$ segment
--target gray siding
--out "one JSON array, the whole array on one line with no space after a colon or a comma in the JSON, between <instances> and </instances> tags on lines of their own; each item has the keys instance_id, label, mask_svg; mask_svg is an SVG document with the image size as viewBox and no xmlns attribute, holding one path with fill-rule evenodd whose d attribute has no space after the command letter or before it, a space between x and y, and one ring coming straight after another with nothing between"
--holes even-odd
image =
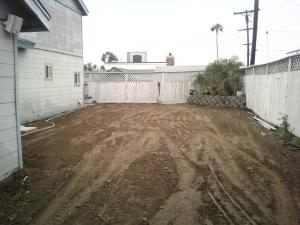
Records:
<instances>
[{"instance_id":1,"label":"gray siding","mask_svg":"<svg viewBox=\"0 0 300 225\"><path fill-rule=\"evenodd\" d=\"M36 48L44 49L58 52L65 53L82 57L83 53L82 46L82 15L78 12L60 3L61 2L69 2L68 5L74 5L71 0L66 1L50 0L42 0L43 4L51 15L51 26L49 32L27 33L22 33L21 35L23 38L31 40L36 43ZM72 6L73 8L76 6Z\"/></svg>"},{"instance_id":2,"label":"gray siding","mask_svg":"<svg viewBox=\"0 0 300 225\"><path fill-rule=\"evenodd\" d=\"M21 33L23 38L31 40L36 43L35 49L26 49L19 50L19 62L21 117L21 122L39 119L57 113L72 109L78 106L78 102L83 100L83 60L82 56L83 52L82 47L82 16L73 0L41 0L51 15L51 27L49 32L29 33ZM53 80L45 80L45 64L49 64L53 65ZM81 86L74 86L74 72L80 72L81 78Z\"/></svg>"},{"instance_id":3,"label":"gray siding","mask_svg":"<svg viewBox=\"0 0 300 225\"><path fill-rule=\"evenodd\" d=\"M45 117L49 115L72 109L78 106L78 102L83 100L83 71L82 66L83 62L81 57L69 56L57 53L31 49L32 50L19 51L20 96L21 108L21 121L23 122ZM46 80L44 70L45 63L53 65L53 80ZM74 86L74 72L80 72L80 76L81 86Z\"/></svg>"},{"instance_id":4,"label":"gray siding","mask_svg":"<svg viewBox=\"0 0 300 225\"><path fill-rule=\"evenodd\" d=\"M2 23L0 23L0 181L9 175L15 170L19 167L18 156L17 133L16 119L15 106L15 89L14 78L15 80L14 71L14 56L13 41L12 36L5 32L4 27Z\"/></svg>"}]
</instances>

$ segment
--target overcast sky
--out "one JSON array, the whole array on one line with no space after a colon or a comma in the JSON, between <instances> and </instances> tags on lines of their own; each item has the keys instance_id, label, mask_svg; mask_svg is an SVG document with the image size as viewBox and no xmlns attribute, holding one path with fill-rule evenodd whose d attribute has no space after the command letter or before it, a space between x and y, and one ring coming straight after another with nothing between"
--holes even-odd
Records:
<instances>
[{"instance_id":1,"label":"overcast sky","mask_svg":"<svg viewBox=\"0 0 300 225\"><path fill-rule=\"evenodd\" d=\"M171 51L175 57L176 65L204 65L216 59L215 33L210 31L211 26L216 23L224 25L224 32L220 34L220 57L229 58L234 55L238 56L245 64L246 58L246 47L242 45L246 42L246 33L236 31L245 27L245 20L243 16L234 16L233 12L253 9L254 0L138 0L84 0L90 12L88 16L83 18L84 61L100 64L101 54L106 51L113 51L122 61L126 61L126 52L131 51L146 51L148 55L148 61L164 61L167 54ZM257 53L257 63L261 63L287 56L286 51L300 49L300 0L260 0L259 27ZM267 51L267 43L269 43L269 51ZM270 35L265 35L268 29Z\"/></svg>"}]
</instances>

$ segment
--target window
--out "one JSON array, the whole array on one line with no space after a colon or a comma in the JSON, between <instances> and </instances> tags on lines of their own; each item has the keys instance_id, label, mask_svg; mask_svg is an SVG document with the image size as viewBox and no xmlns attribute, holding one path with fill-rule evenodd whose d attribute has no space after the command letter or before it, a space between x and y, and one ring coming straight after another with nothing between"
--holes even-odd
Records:
<instances>
[{"instance_id":1,"label":"window","mask_svg":"<svg viewBox=\"0 0 300 225\"><path fill-rule=\"evenodd\" d=\"M47 64L45 66L45 79L48 80L52 80L53 78L53 65Z\"/></svg>"},{"instance_id":2,"label":"window","mask_svg":"<svg viewBox=\"0 0 300 225\"><path fill-rule=\"evenodd\" d=\"M74 75L74 86L80 86L80 73L79 72L75 72Z\"/></svg>"},{"instance_id":3,"label":"window","mask_svg":"<svg viewBox=\"0 0 300 225\"><path fill-rule=\"evenodd\" d=\"M142 63L142 56L140 55L133 55L133 63Z\"/></svg>"}]
</instances>

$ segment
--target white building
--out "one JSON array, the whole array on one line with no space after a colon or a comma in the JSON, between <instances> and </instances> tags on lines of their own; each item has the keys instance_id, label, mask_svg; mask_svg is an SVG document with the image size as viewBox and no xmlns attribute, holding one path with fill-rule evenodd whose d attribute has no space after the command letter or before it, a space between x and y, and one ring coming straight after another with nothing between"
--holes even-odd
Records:
<instances>
[{"instance_id":1,"label":"white building","mask_svg":"<svg viewBox=\"0 0 300 225\"><path fill-rule=\"evenodd\" d=\"M115 72L131 71L154 71L157 67L162 66L166 66L167 62L166 61L160 62L148 62L147 59L147 52L141 52L135 51L137 52L127 52L127 62L115 62L105 63L104 66L106 71Z\"/></svg>"},{"instance_id":2,"label":"white building","mask_svg":"<svg viewBox=\"0 0 300 225\"><path fill-rule=\"evenodd\" d=\"M166 63L164 62L152 62L136 63L118 62L114 63L108 63L104 64L105 70L108 71L113 70L110 72L118 72L118 69L123 70L128 70L132 71L137 70L141 71L142 70L155 71L155 70L157 67L166 66Z\"/></svg>"},{"instance_id":3,"label":"white building","mask_svg":"<svg viewBox=\"0 0 300 225\"><path fill-rule=\"evenodd\" d=\"M32 0L25 0L21 1L15 0L1 0L0 3L0 181L7 177L15 171L23 167L21 142L19 124L20 126L19 97L18 57L18 53L17 32L21 29L28 32L47 31L50 26L50 16L44 8L38 1Z\"/></svg>"},{"instance_id":4,"label":"white building","mask_svg":"<svg viewBox=\"0 0 300 225\"><path fill-rule=\"evenodd\" d=\"M35 33L21 33L18 41L19 45L19 62L20 84L20 98L21 122L33 120L75 108L83 101L83 51L82 28L82 17L88 14L87 8L81 0L40 0L44 7L51 17L51 25L49 32Z\"/></svg>"}]
</instances>

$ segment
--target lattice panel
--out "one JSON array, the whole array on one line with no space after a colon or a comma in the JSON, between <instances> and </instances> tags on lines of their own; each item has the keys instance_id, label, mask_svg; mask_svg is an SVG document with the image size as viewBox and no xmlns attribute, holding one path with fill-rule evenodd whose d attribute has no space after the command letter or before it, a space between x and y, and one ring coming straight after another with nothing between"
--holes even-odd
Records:
<instances>
[{"instance_id":1,"label":"lattice panel","mask_svg":"<svg viewBox=\"0 0 300 225\"><path fill-rule=\"evenodd\" d=\"M291 71L299 71L300 69L300 55L297 56L293 58L291 58Z\"/></svg>"},{"instance_id":2,"label":"lattice panel","mask_svg":"<svg viewBox=\"0 0 300 225\"><path fill-rule=\"evenodd\" d=\"M121 73L99 73L95 74L91 74L90 79L91 81L108 82L125 82L125 74Z\"/></svg>"},{"instance_id":3,"label":"lattice panel","mask_svg":"<svg viewBox=\"0 0 300 225\"><path fill-rule=\"evenodd\" d=\"M272 74L277 73L286 72L288 71L288 67L289 61L288 59L284 59L270 64L269 63L268 74Z\"/></svg>"},{"instance_id":4,"label":"lattice panel","mask_svg":"<svg viewBox=\"0 0 300 225\"><path fill-rule=\"evenodd\" d=\"M254 69L254 75L266 75L267 71L267 65L263 65L261 66L256 66Z\"/></svg>"},{"instance_id":5,"label":"lattice panel","mask_svg":"<svg viewBox=\"0 0 300 225\"><path fill-rule=\"evenodd\" d=\"M130 82L153 82L154 80L154 74L152 73L132 73L127 75L127 81Z\"/></svg>"},{"instance_id":6,"label":"lattice panel","mask_svg":"<svg viewBox=\"0 0 300 225\"><path fill-rule=\"evenodd\" d=\"M105 72L101 72L99 73L88 73L85 75L87 80L89 81L96 82L163 82L163 80L166 82L171 82L190 81L194 80L194 79L197 74L197 72L170 72L164 73L160 72L144 73L114 73L110 72L106 73Z\"/></svg>"},{"instance_id":7,"label":"lattice panel","mask_svg":"<svg viewBox=\"0 0 300 225\"><path fill-rule=\"evenodd\" d=\"M183 72L185 73L179 72L181 73L164 73L164 81L167 82L173 82L186 81L190 81L194 78L192 77L198 74L197 73L191 72Z\"/></svg>"}]
</instances>

